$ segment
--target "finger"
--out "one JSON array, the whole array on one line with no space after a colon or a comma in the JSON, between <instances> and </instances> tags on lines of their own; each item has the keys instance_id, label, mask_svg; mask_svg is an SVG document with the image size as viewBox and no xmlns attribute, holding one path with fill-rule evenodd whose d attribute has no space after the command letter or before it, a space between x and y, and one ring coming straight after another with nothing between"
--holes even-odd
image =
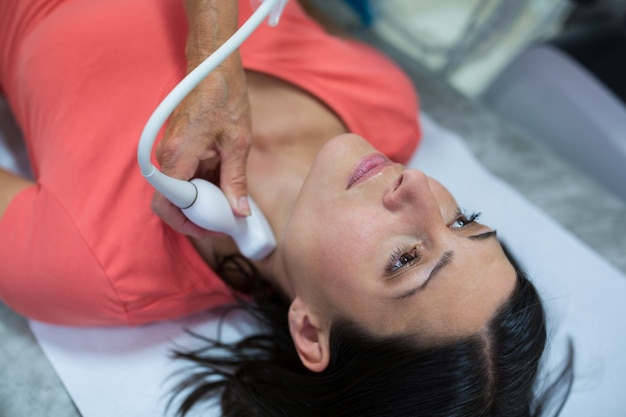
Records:
<instances>
[{"instance_id":1,"label":"finger","mask_svg":"<svg viewBox=\"0 0 626 417\"><path fill-rule=\"evenodd\" d=\"M179 233L197 238L202 238L208 236L210 232L196 225L184 216L184 215L179 208L175 206L159 193L156 191L153 197L151 206L154 213L173 229Z\"/></svg>"},{"instance_id":2,"label":"finger","mask_svg":"<svg viewBox=\"0 0 626 417\"><path fill-rule=\"evenodd\" d=\"M167 127L163 138L158 144L155 151L156 158L159 163L162 172L175 178L188 180L196 176L199 162L211 159L217 159L217 148L215 141L217 133L208 131L206 122L198 121L194 122L189 114L183 108L181 116L172 116Z\"/></svg>"},{"instance_id":3,"label":"finger","mask_svg":"<svg viewBox=\"0 0 626 417\"><path fill-rule=\"evenodd\" d=\"M180 137L176 137L161 142L157 148L155 153L160 166L160 170L165 174L174 178L188 180L195 176L198 168L199 162L201 158L214 158L217 153L213 150L203 150L204 152L197 150L194 146L187 144L184 138Z\"/></svg>"},{"instance_id":4,"label":"finger","mask_svg":"<svg viewBox=\"0 0 626 417\"><path fill-rule=\"evenodd\" d=\"M235 214L239 216L246 216L250 215L250 209L247 197L247 175L246 171L247 163L247 158L250 147L250 142L245 135L240 139L224 145L220 153L221 158L220 167L220 186L227 198Z\"/></svg>"}]
</instances>

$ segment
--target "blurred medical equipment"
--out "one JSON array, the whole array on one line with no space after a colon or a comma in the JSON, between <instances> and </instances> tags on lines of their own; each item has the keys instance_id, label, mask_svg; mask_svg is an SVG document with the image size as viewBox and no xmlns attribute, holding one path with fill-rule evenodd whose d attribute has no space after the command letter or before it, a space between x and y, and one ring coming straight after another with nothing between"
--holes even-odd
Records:
<instances>
[{"instance_id":1,"label":"blurred medical equipment","mask_svg":"<svg viewBox=\"0 0 626 417\"><path fill-rule=\"evenodd\" d=\"M258 7L249 19L218 49L185 77L164 99L150 117L140 137L138 148L138 161L142 174L150 184L183 212L187 218L197 225L208 230L224 233L232 237L243 255L254 260L262 259L271 253L276 245L275 237L264 215L253 200L249 198L251 216L241 218L234 215L226 198L220 189L208 181L197 178L187 181L172 178L159 171L151 162L152 149L156 138L163 124L182 100L212 71L240 46L263 21L267 16L269 26L275 26L278 22L287 0L252 0L252 5Z\"/></svg>"},{"instance_id":2,"label":"blurred medical equipment","mask_svg":"<svg viewBox=\"0 0 626 417\"><path fill-rule=\"evenodd\" d=\"M626 200L626 80L626 12L621 1L621 11L618 2L598 2L580 7L595 8L581 11L572 15L559 35L543 42L526 48L503 70L489 87L483 97L484 102L497 113L543 142L556 153L594 178L622 199Z\"/></svg>"},{"instance_id":3,"label":"blurred medical equipment","mask_svg":"<svg viewBox=\"0 0 626 417\"><path fill-rule=\"evenodd\" d=\"M420 20L419 13L422 8L426 11L431 10L432 16L445 15L449 17L448 25L434 27L432 22L425 22L415 25L407 23L406 16L397 12L403 2L399 0L388 0L384 2L375 2L374 7L381 31L386 37L393 36L403 39L413 50L413 54L423 57L432 69L447 78L469 61L481 58L490 52L494 46L510 34L516 24L523 20L526 26L522 37L537 37L549 32L571 6L566 0L549 1L539 0L475 0L458 4L444 1L432 6L427 2L418 2L410 6L405 5L406 13L413 13L416 22Z\"/></svg>"},{"instance_id":4,"label":"blurred medical equipment","mask_svg":"<svg viewBox=\"0 0 626 417\"><path fill-rule=\"evenodd\" d=\"M355 11L359 18L362 24L366 26L370 26L374 20L374 14L370 4L370 0L343 0L348 5Z\"/></svg>"},{"instance_id":5,"label":"blurred medical equipment","mask_svg":"<svg viewBox=\"0 0 626 417\"><path fill-rule=\"evenodd\" d=\"M354 34L373 34L433 71L470 96L476 96L507 61L530 41L550 35L573 5L567 0L347 0L341 1L305 0L338 27L348 28Z\"/></svg>"}]
</instances>

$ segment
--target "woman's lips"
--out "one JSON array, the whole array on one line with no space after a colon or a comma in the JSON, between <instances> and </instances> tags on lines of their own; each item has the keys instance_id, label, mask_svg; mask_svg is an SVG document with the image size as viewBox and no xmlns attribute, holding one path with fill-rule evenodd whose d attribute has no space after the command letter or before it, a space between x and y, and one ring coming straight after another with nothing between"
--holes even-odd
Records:
<instances>
[{"instance_id":1,"label":"woman's lips","mask_svg":"<svg viewBox=\"0 0 626 417\"><path fill-rule=\"evenodd\" d=\"M353 170L347 185L347 190L353 186L363 182L380 172L384 167L391 164L391 161L381 154L379 153L372 153L362 158L356 165Z\"/></svg>"}]
</instances>

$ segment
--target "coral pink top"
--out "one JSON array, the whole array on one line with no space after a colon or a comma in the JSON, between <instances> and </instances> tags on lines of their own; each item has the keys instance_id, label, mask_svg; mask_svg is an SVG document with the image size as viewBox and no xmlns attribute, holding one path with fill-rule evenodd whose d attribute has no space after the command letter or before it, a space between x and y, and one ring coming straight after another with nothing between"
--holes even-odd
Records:
<instances>
[{"instance_id":1,"label":"coral pink top","mask_svg":"<svg viewBox=\"0 0 626 417\"><path fill-rule=\"evenodd\" d=\"M141 176L136 161L136 144L147 119L161 100L184 75L187 25L181 0L19 0L0 3L0 85L25 136L37 185L21 192L10 205L0 224L0 298L19 313L44 322L73 325L105 325L138 324L188 315L231 300L227 287L203 261L185 236L174 232L149 210L152 190ZM417 103L413 88L407 77L378 52L362 44L330 37L291 0L276 28L263 24L240 48L245 68L270 74L297 85L322 100L340 116L351 131L360 134L392 158L405 163L418 144ZM247 19L251 12L248 0L240 0L240 21Z\"/></svg>"}]
</instances>

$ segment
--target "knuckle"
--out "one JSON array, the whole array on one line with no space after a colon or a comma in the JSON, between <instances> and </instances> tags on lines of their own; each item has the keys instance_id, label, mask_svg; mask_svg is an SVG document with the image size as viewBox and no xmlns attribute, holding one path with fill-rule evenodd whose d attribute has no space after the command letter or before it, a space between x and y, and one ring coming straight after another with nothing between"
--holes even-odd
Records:
<instances>
[{"instance_id":1,"label":"knuckle","mask_svg":"<svg viewBox=\"0 0 626 417\"><path fill-rule=\"evenodd\" d=\"M247 152L250 146L252 141L251 139L251 135L247 132L246 132L239 135L236 141L236 145L235 145L238 151Z\"/></svg>"},{"instance_id":2,"label":"knuckle","mask_svg":"<svg viewBox=\"0 0 626 417\"><path fill-rule=\"evenodd\" d=\"M234 171L236 172L231 172L231 175L229 175L225 178L228 184L226 186L232 190L245 190L247 187L247 178L244 172L238 171Z\"/></svg>"},{"instance_id":3,"label":"knuckle","mask_svg":"<svg viewBox=\"0 0 626 417\"><path fill-rule=\"evenodd\" d=\"M155 155L160 165L164 168L169 167L174 164L176 160L180 153L181 149L184 144L184 140L178 136L163 139L158 145L155 151Z\"/></svg>"},{"instance_id":4,"label":"knuckle","mask_svg":"<svg viewBox=\"0 0 626 417\"><path fill-rule=\"evenodd\" d=\"M250 135L246 132L238 132L235 134L230 136L230 140L225 147L231 155L237 158L245 157L248 153L251 145L251 139Z\"/></svg>"}]
</instances>

